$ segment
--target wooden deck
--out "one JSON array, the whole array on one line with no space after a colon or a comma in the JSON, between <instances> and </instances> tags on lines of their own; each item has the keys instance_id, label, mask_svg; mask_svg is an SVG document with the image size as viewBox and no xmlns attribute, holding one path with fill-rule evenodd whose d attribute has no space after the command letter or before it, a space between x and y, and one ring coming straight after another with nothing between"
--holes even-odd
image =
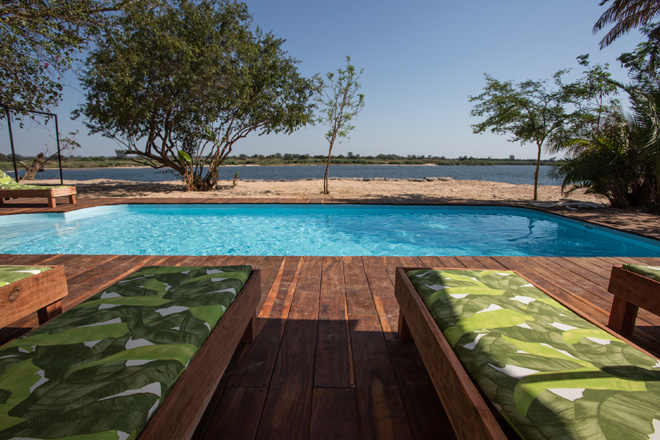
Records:
<instances>
[{"instance_id":1,"label":"wooden deck","mask_svg":"<svg viewBox=\"0 0 660 440\"><path fill-rule=\"evenodd\" d=\"M660 265L660 258L438 257L268 257L248 256L171 257L161 256L0 255L0 264L65 265L69 291L63 305L65 310L145 265L190 265L249 264L262 271L262 296L259 315L259 333L254 343L239 347L196 434L197 439L336 439L406 439L453 438L453 433L414 343L400 341L397 336L398 308L393 292L395 266L514 269L541 287L561 297L568 304L606 325L612 297L606 290L611 267L625 262ZM605 216L601 210L572 212L563 210L561 214L660 238L660 217L609 211ZM77 205L60 204L55 210L23 199L0 206L0 214L66 211L105 204L130 203L219 203L217 199L174 200L170 199L81 199ZM660 318L641 310L632 340L656 356L660 356ZM36 314L0 330L0 344L10 340L36 326ZM321 199L288 200L244 199L221 202L228 203L324 203Z\"/></svg>"},{"instance_id":2,"label":"wooden deck","mask_svg":"<svg viewBox=\"0 0 660 440\"><path fill-rule=\"evenodd\" d=\"M239 348L196 435L198 439L242 438L293 439L345 438L350 439L407 439L452 438L453 434L434 389L413 342L400 342L396 333L398 309L393 293L394 269L398 266L461 267L517 270L538 285L560 296L573 307L606 324L611 298L606 289L611 267L623 261L617 258L468 257L260 257L221 256L199 257L38 255L0 255L0 264L65 265L70 293L63 303L65 310L144 265L250 264L262 271L262 301L259 316L260 331L254 343ZM641 311L632 340L656 356L660 355L660 318ZM1 340L12 339L36 324L36 317L18 322L0 331ZM627 259L627 263L660 264L660 258Z\"/></svg>"}]
</instances>

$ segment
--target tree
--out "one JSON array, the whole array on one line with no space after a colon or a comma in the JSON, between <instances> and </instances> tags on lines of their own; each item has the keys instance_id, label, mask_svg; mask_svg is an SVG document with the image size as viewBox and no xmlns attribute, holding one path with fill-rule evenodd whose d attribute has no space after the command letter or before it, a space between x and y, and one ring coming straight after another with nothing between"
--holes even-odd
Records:
<instances>
[{"instance_id":1,"label":"tree","mask_svg":"<svg viewBox=\"0 0 660 440\"><path fill-rule=\"evenodd\" d=\"M585 189L590 193L605 196L613 207L627 209L633 207L646 206L652 199L653 189L652 166L645 158L638 144L640 137L645 130L644 126L634 117L626 117L621 109L614 110L606 119L600 131L592 133L590 137L575 137L564 143L561 147L568 152L565 160L557 167L555 174L563 179L562 192L569 194L578 189Z\"/></svg>"},{"instance_id":2,"label":"tree","mask_svg":"<svg viewBox=\"0 0 660 440\"><path fill-rule=\"evenodd\" d=\"M598 32L610 24L614 24L613 28L604 36L600 43L601 49L608 46L618 38L631 30L645 26L655 18L660 12L660 0L613 0L609 7L601 16L596 23L593 29L594 34ZM655 39L660 39L660 25L655 25L651 31L650 36ZM600 4L602 6L611 0L602 0Z\"/></svg>"},{"instance_id":3,"label":"tree","mask_svg":"<svg viewBox=\"0 0 660 440\"><path fill-rule=\"evenodd\" d=\"M357 81L363 72L363 68L358 72L351 62L350 56L346 56L346 67L337 69L337 73L327 72L327 83L322 84L322 90L318 97L321 115L317 121L330 127L325 137L329 144L329 150L324 179L323 194L329 194L328 176L333 147L338 138L348 138L351 131L356 128L350 123L364 107L364 95L358 92L361 86Z\"/></svg>"},{"instance_id":4,"label":"tree","mask_svg":"<svg viewBox=\"0 0 660 440\"><path fill-rule=\"evenodd\" d=\"M283 41L259 29L251 30L251 17L245 4L220 0L178 0L158 8L134 7L118 20L118 26L109 30L89 56L81 81L86 93L86 102L76 111L76 116L84 115L91 131L120 141L128 153L140 157L155 168L169 167L181 174L188 190L211 190L217 188L219 167L231 152L236 142L250 134L290 133L313 120L314 81L303 77L298 73L296 60L289 57L282 49Z\"/></svg>"},{"instance_id":5,"label":"tree","mask_svg":"<svg viewBox=\"0 0 660 440\"><path fill-rule=\"evenodd\" d=\"M47 147L44 152L38 153L33 159L31 164L27 164L21 160L17 160L17 163L24 167L26 171L24 175L16 178L17 182L21 182L27 180L33 180L35 177L37 172L44 171L45 165L52 161L61 154L81 147L74 137L78 132L70 132L68 137L60 138L60 151L50 155Z\"/></svg>"},{"instance_id":6,"label":"tree","mask_svg":"<svg viewBox=\"0 0 660 440\"><path fill-rule=\"evenodd\" d=\"M660 78L658 70L658 55L660 51L660 41L650 36L653 26L643 29L649 38L638 46L632 53L624 53L618 59L627 70L633 83L625 84L612 80L602 66L589 66L586 57L581 57L581 64L588 67L583 78L575 83L576 90L595 90L599 91L590 95L593 99L586 101L591 104L582 106L583 120L587 121L590 111L592 124L584 124L581 130L572 130L569 137L551 146L552 151L566 151L566 159L558 169L558 174L564 178L563 189L569 193L577 188L585 188L590 192L604 195L609 199L612 206L622 208L640 207L657 210L660 199L660 116L657 110L660 100ZM629 114L624 113L618 101L610 98L618 91L627 94L630 110Z\"/></svg>"},{"instance_id":7,"label":"tree","mask_svg":"<svg viewBox=\"0 0 660 440\"><path fill-rule=\"evenodd\" d=\"M109 25L111 18L110 12L118 10L123 7L125 0L43 0L37 1L10 0L2 2L0 9L0 102L9 106L31 110L43 110L57 103L61 98L62 87L60 80L63 73L71 68L77 54L102 27Z\"/></svg>"},{"instance_id":8,"label":"tree","mask_svg":"<svg viewBox=\"0 0 660 440\"><path fill-rule=\"evenodd\" d=\"M654 204L660 203L660 114L658 110L660 106L660 39L653 37L653 25L642 29L649 39L645 42L640 43L632 53L624 53L618 59L628 70L629 75L632 80L632 84L625 85L620 83L614 83L628 94L630 104L637 133L636 142L642 157L652 164L653 173L655 181L655 197Z\"/></svg>"},{"instance_id":9,"label":"tree","mask_svg":"<svg viewBox=\"0 0 660 440\"><path fill-rule=\"evenodd\" d=\"M566 106L575 103L575 96L568 92L573 89L567 87L562 83L561 78L567 71L561 70L553 75L555 88L549 89L544 81L535 81L529 80L517 84L511 81L502 82L486 74L486 85L480 95L468 98L470 102L477 102L471 112L472 116L480 117L486 116L485 120L472 126L474 133L482 133L488 130L496 134L512 134L511 142L535 143L537 147L537 156L534 180L534 194L533 199L537 201L538 191L538 179L542 149L547 142L564 135L562 131L574 115L566 111Z\"/></svg>"}]
</instances>

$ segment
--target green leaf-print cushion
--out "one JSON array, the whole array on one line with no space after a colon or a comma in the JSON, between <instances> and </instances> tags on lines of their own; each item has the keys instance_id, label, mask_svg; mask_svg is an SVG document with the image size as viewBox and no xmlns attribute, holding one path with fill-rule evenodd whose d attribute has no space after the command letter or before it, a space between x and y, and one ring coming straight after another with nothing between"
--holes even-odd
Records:
<instances>
[{"instance_id":1,"label":"green leaf-print cushion","mask_svg":"<svg viewBox=\"0 0 660 440\"><path fill-rule=\"evenodd\" d=\"M584 320L511 271L459 270L418 270L408 272L409 277L438 325L472 378L487 397L524 439L645 439L660 435L660 362Z\"/></svg>"},{"instance_id":2,"label":"green leaf-print cushion","mask_svg":"<svg viewBox=\"0 0 660 440\"><path fill-rule=\"evenodd\" d=\"M14 184L12 185L17 185L17 182L10 176L1 170L0 171L0 187L3 185L9 185Z\"/></svg>"},{"instance_id":3,"label":"green leaf-print cushion","mask_svg":"<svg viewBox=\"0 0 660 440\"><path fill-rule=\"evenodd\" d=\"M51 267L39 266L0 266L0 287L15 282L46 271L52 268Z\"/></svg>"},{"instance_id":4,"label":"green leaf-print cushion","mask_svg":"<svg viewBox=\"0 0 660 440\"><path fill-rule=\"evenodd\" d=\"M250 266L200 267L163 267L143 268L24 336L0 348L0 439L31 438L122 439L137 437L241 289L251 273Z\"/></svg>"},{"instance_id":5,"label":"green leaf-print cushion","mask_svg":"<svg viewBox=\"0 0 660 440\"><path fill-rule=\"evenodd\" d=\"M13 190L37 189L46 189L59 188L68 187L67 185L61 186L63 185L32 185L22 184L0 184L0 189Z\"/></svg>"},{"instance_id":6,"label":"green leaf-print cushion","mask_svg":"<svg viewBox=\"0 0 660 440\"><path fill-rule=\"evenodd\" d=\"M47 189L61 187L68 187L65 185L53 186L49 186L29 185L17 183L12 177L0 170L0 189L16 190L17 189Z\"/></svg>"},{"instance_id":7,"label":"green leaf-print cushion","mask_svg":"<svg viewBox=\"0 0 660 440\"><path fill-rule=\"evenodd\" d=\"M642 275L655 280L660 281L660 267L633 265L628 264L623 266L623 268L630 271L635 272Z\"/></svg>"}]
</instances>

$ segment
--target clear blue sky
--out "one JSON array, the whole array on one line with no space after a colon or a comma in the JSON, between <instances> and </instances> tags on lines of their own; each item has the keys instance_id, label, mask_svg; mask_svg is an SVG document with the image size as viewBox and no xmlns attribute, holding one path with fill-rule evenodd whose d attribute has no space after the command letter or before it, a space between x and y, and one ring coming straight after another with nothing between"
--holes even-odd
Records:
<instances>
[{"instance_id":1,"label":"clear blue sky","mask_svg":"<svg viewBox=\"0 0 660 440\"><path fill-rule=\"evenodd\" d=\"M286 40L285 50L301 61L300 71L307 76L334 70L344 65L344 55L351 55L353 64L365 69L361 81L366 104L356 121L351 139L336 146L333 153L370 155L382 153L436 155L451 158L462 156L535 158L535 146L509 143L506 136L472 134L471 125L479 120L470 116L469 95L478 95L485 84L483 74L487 73L500 80L548 79L559 68L572 68L576 76L580 71L575 59L578 55L590 53L592 62L609 63L616 78L625 81L627 76L615 60L621 53L631 51L642 39L637 31L601 51L597 46L604 33L592 34L592 26L606 7L599 6L599 0L557 0L546 2L531 0L475 0L467 2L451 2L435 0L411 0L405 3L386 0L336 0L330 3L305 0L246 0L255 24ZM275 153L326 154L325 127L319 125L302 129L292 135L251 136L235 145L234 154L271 154ZM89 137L81 121L70 121L70 113L85 98L73 74L69 74L62 104L55 110L59 115L61 132L80 130L77 140L84 146L75 153L83 156L113 155L118 144L99 136ZM14 124L18 154L34 154L48 144L51 152L55 145L43 128L30 125L22 131ZM6 124L0 125L0 153L10 153Z\"/></svg>"}]
</instances>

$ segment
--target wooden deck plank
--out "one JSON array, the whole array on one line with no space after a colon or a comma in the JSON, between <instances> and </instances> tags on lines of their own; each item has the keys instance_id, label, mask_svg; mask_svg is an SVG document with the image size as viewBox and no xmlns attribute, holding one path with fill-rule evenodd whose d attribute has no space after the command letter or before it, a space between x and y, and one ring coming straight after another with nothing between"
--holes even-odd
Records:
<instances>
[{"instance_id":1,"label":"wooden deck plank","mask_svg":"<svg viewBox=\"0 0 660 440\"><path fill-rule=\"evenodd\" d=\"M394 284L389 276L381 258L377 257L363 257L362 259L366 277L370 288L373 294L373 301L379 317L381 328L387 340L395 338L398 324L398 316L399 308L394 295Z\"/></svg>"},{"instance_id":2,"label":"wooden deck plank","mask_svg":"<svg viewBox=\"0 0 660 440\"><path fill-rule=\"evenodd\" d=\"M597 284L598 278L594 277L586 278L582 276L577 271L573 271L571 265L561 265L552 259L545 259L542 266L547 272L548 276L554 277L556 285L565 290L571 292L571 294L584 300L586 296L592 304L598 306L606 313L608 313L611 302L609 298L610 294L606 292L606 284ZM533 261L537 264L539 262Z\"/></svg>"},{"instance_id":3,"label":"wooden deck plank","mask_svg":"<svg viewBox=\"0 0 660 440\"><path fill-rule=\"evenodd\" d=\"M483 261L474 256L462 256L457 258L463 266L467 268L478 269L487 269L487 268ZM410 267L415 267L413 266L407 266Z\"/></svg>"},{"instance_id":4,"label":"wooden deck plank","mask_svg":"<svg viewBox=\"0 0 660 440\"><path fill-rule=\"evenodd\" d=\"M98 256L90 261L94 266L67 279L69 286L69 295L64 303L72 306L80 303L93 291L99 291L113 284L146 264L150 257L138 256L126 256L122 255L114 258L110 256Z\"/></svg>"},{"instance_id":5,"label":"wooden deck plank","mask_svg":"<svg viewBox=\"0 0 660 440\"><path fill-rule=\"evenodd\" d=\"M603 265L601 270L593 261L609 261L604 258L600 259L586 258L548 258L563 270L568 270L599 286L599 288L594 290L590 289L589 293L596 295L604 301L608 311L611 305L613 299L613 295L607 291L611 271L611 267ZM654 314L645 310L640 309L638 316L638 324L642 326L656 326L660 325L660 318ZM658 332L650 335L652 339L660 340L660 328Z\"/></svg>"},{"instance_id":6,"label":"wooden deck plank","mask_svg":"<svg viewBox=\"0 0 660 440\"><path fill-rule=\"evenodd\" d=\"M567 262L591 272L592 276L608 280L611 272L610 265L615 265L615 263L610 261L606 258L589 258L567 257L560 257L561 264Z\"/></svg>"},{"instance_id":7,"label":"wooden deck plank","mask_svg":"<svg viewBox=\"0 0 660 440\"><path fill-rule=\"evenodd\" d=\"M612 303L613 295L607 291L609 280L609 272L607 277L594 274L593 270L585 269L580 265L564 259L546 258L546 265L551 268L557 274L561 273L565 274L563 278L566 290L570 289L574 294L578 294L592 303L597 304L609 313ZM638 318L638 322L641 332L646 334L647 339L651 340L660 340L660 328L656 330L654 326L660 325L660 318L657 316L645 310L640 310ZM584 265L593 259L581 259Z\"/></svg>"},{"instance_id":8,"label":"wooden deck plank","mask_svg":"<svg viewBox=\"0 0 660 440\"><path fill-rule=\"evenodd\" d=\"M253 440L256 436L260 416L267 394L267 388L230 387L226 389L220 401L211 414L207 414L208 421L201 432L195 433L195 438L199 440L229 439L236 440Z\"/></svg>"},{"instance_id":9,"label":"wooden deck plank","mask_svg":"<svg viewBox=\"0 0 660 440\"><path fill-rule=\"evenodd\" d=\"M273 373L257 436L262 439L283 438L292 438L301 439L308 438L311 412L313 376L321 281L322 259L318 257L304 257L305 262L295 292L277 360Z\"/></svg>"},{"instance_id":10,"label":"wooden deck plank","mask_svg":"<svg viewBox=\"0 0 660 440\"><path fill-rule=\"evenodd\" d=\"M347 388L315 388L314 391L312 405L312 413L310 427L310 439L352 439L359 440L361 437L356 395L357 393L355 389Z\"/></svg>"},{"instance_id":11,"label":"wooden deck plank","mask_svg":"<svg viewBox=\"0 0 660 440\"><path fill-rule=\"evenodd\" d=\"M362 436L366 439L379 439L412 438L408 419L403 406L396 378L389 356L362 261L361 257L343 257L344 271L346 282L348 317L350 321L355 370L355 380L358 391L358 404Z\"/></svg>"},{"instance_id":12,"label":"wooden deck plank","mask_svg":"<svg viewBox=\"0 0 660 440\"><path fill-rule=\"evenodd\" d=\"M393 271L396 266L404 265L400 258L392 257L385 258L371 257L363 257L363 262L369 285L373 295L391 362L398 382L402 400L410 425L413 438L443 438L450 439L454 437L450 422L443 411L438 412L437 408L441 407L441 403L415 345L413 341L401 341L398 335L398 318L399 308L394 295L394 282L387 271L386 263ZM430 267L438 267L438 261L433 257L421 258L418 259Z\"/></svg>"},{"instance_id":13,"label":"wooden deck plank","mask_svg":"<svg viewBox=\"0 0 660 440\"><path fill-rule=\"evenodd\" d=\"M476 256L475 259L484 269L493 270L506 270L506 267L504 265L490 257L480 256Z\"/></svg>"},{"instance_id":14,"label":"wooden deck plank","mask_svg":"<svg viewBox=\"0 0 660 440\"><path fill-rule=\"evenodd\" d=\"M39 265L44 263L42 262L49 261L53 257L57 255L22 255L4 254L0 254L0 265Z\"/></svg>"},{"instance_id":15,"label":"wooden deck plank","mask_svg":"<svg viewBox=\"0 0 660 440\"><path fill-rule=\"evenodd\" d=\"M263 259L257 268L261 271L262 287L262 299L258 306L258 310L261 310L268 297L271 287L277 277L286 257L280 256L270 256Z\"/></svg>"},{"instance_id":16,"label":"wooden deck plank","mask_svg":"<svg viewBox=\"0 0 660 440\"><path fill-rule=\"evenodd\" d=\"M247 349L232 375L230 382L231 386L254 387L268 387L270 383L281 342L282 337L301 270L304 262L301 257L286 257L281 264L280 270L269 290L267 298L258 315L261 328L257 338Z\"/></svg>"},{"instance_id":17,"label":"wooden deck plank","mask_svg":"<svg viewBox=\"0 0 660 440\"><path fill-rule=\"evenodd\" d=\"M337 257L323 257L322 264L322 276L320 292L316 352L314 376L314 387L353 388L354 382L351 348L347 315L344 276L341 258Z\"/></svg>"},{"instance_id":18,"label":"wooden deck plank","mask_svg":"<svg viewBox=\"0 0 660 440\"><path fill-rule=\"evenodd\" d=\"M0 264L64 264L70 291L76 296L64 306L65 310L140 267L157 264L179 265L200 264L253 264L269 273L262 285L265 291L259 317L262 329L253 343L240 348L217 393L218 397L195 438L324 438L402 438L423 439L432 437L451 438L453 434L414 343L400 340L394 334L398 309L391 297L394 267L410 263L425 266L504 268L518 270L540 287L566 298L579 310L607 321L609 293L604 291L612 265L630 261L660 266L660 258L627 258L455 257L230 257L26 255L0 255ZM322 383L331 375L321 363L327 362L328 354L318 355L325 333L334 331L323 322L342 322L348 333L329 344L348 354L354 376L347 386L330 386L335 379ZM656 356L660 353L660 317L640 315L632 340ZM10 327L0 330L0 340L7 341L26 329Z\"/></svg>"}]
</instances>

